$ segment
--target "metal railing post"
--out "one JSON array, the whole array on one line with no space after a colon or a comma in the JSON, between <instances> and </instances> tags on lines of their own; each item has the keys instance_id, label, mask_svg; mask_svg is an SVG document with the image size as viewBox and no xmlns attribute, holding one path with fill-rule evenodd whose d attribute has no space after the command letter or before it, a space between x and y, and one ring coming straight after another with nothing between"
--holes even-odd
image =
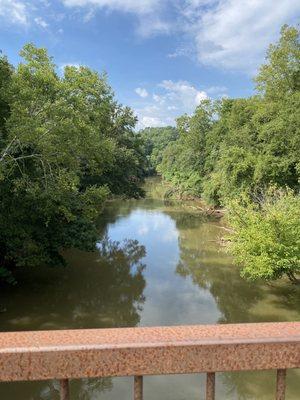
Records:
<instances>
[{"instance_id":1,"label":"metal railing post","mask_svg":"<svg viewBox=\"0 0 300 400\"><path fill-rule=\"evenodd\" d=\"M143 400L143 377L141 376L135 376L134 379L134 400Z\"/></svg>"},{"instance_id":2,"label":"metal railing post","mask_svg":"<svg viewBox=\"0 0 300 400\"><path fill-rule=\"evenodd\" d=\"M206 400L215 400L215 373L211 372L209 373L207 373L206 386Z\"/></svg>"},{"instance_id":3,"label":"metal railing post","mask_svg":"<svg viewBox=\"0 0 300 400\"><path fill-rule=\"evenodd\" d=\"M285 400L286 384L286 370L284 369L278 369L277 372L276 392L276 400Z\"/></svg>"},{"instance_id":4,"label":"metal railing post","mask_svg":"<svg viewBox=\"0 0 300 400\"><path fill-rule=\"evenodd\" d=\"M68 400L70 399L69 386L69 380L67 379L64 379L60 380L60 400Z\"/></svg>"}]
</instances>

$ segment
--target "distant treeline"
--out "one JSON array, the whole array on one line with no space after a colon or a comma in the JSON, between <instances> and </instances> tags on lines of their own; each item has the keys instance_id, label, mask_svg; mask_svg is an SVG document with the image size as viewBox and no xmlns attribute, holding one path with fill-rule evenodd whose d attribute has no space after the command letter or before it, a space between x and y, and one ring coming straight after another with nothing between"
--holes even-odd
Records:
<instances>
[{"instance_id":1,"label":"distant treeline","mask_svg":"<svg viewBox=\"0 0 300 400\"><path fill-rule=\"evenodd\" d=\"M145 165L145 175L152 175L156 173L158 168L162 161L165 148L175 141L179 140L179 134L176 128L171 126L165 127L149 127L139 131L140 136L144 147Z\"/></svg>"},{"instance_id":2,"label":"distant treeline","mask_svg":"<svg viewBox=\"0 0 300 400\"><path fill-rule=\"evenodd\" d=\"M130 109L117 103L104 75L100 75L86 67L66 67L61 77L47 52L28 43L20 53L23 60L15 69L4 56L0 56L0 277L13 281L12 272L16 266L31 266L47 264L58 265L64 262L60 252L65 248L73 247L94 251L97 237L96 219L105 200L114 194L138 198L142 193L139 184L144 172L144 155L141 140L134 131L136 118Z\"/></svg>"}]
</instances>

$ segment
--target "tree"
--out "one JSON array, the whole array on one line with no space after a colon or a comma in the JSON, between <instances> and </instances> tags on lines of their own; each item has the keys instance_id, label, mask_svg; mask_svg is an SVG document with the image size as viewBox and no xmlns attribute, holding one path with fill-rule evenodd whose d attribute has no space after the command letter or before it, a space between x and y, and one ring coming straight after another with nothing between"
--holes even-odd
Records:
<instances>
[{"instance_id":1,"label":"tree","mask_svg":"<svg viewBox=\"0 0 300 400\"><path fill-rule=\"evenodd\" d=\"M205 173L205 160L207 153L207 137L214 123L213 119L214 105L209 101L203 101L197 108L192 116L184 115L177 119L177 129L179 133L179 138L165 149L161 163L157 166L157 170L168 180L175 186L180 188L183 193L201 196L203 180Z\"/></svg>"},{"instance_id":2,"label":"tree","mask_svg":"<svg viewBox=\"0 0 300 400\"><path fill-rule=\"evenodd\" d=\"M280 190L270 189L268 193L259 197L256 202L245 200L235 200L230 203L228 217L229 223L233 230L233 232L230 236L229 248L236 260L242 267L242 276L246 277L253 280L261 278L268 280L278 279L285 275L294 283L300 283L296 276L300 271L300 197L295 195L289 190Z\"/></svg>"},{"instance_id":3,"label":"tree","mask_svg":"<svg viewBox=\"0 0 300 400\"><path fill-rule=\"evenodd\" d=\"M202 102L193 115L180 117L177 122L179 138L165 149L162 160L158 168L162 175L181 191L201 197L211 205L225 205L229 201L245 193L249 195L273 185L284 188L286 186L296 191L300 188L300 58L299 30L293 27L283 26L278 43L270 46L265 63L261 68L256 78L257 94L249 98L225 99L213 102Z\"/></svg>"},{"instance_id":4,"label":"tree","mask_svg":"<svg viewBox=\"0 0 300 400\"><path fill-rule=\"evenodd\" d=\"M9 105L6 96L8 86L10 82L13 71L12 67L9 63L6 57L2 56L0 51L0 144L4 140L5 132L5 123L9 115Z\"/></svg>"},{"instance_id":5,"label":"tree","mask_svg":"<svg viewBox=\"0 0 300 400\"><path fill-rule=\"evenodd\" d=\"M74 247L90 250L94 249L97 236L96 219L106 199L110 193L138 195L140 160L139 147L133 129L136 121L131 110L117 104L105 77L85 67L66 67L62 78L58 76L52 58L48 56L47 51L28 44L20 53L24 60L13 72L3 57L0 63L0 84L4 88L0 95L5 101L0 103L2 119L1 135L0 230L0 263L2 274L7 275L13 266L40 265L46 264L57 265L64 262L60 251L65 248ZM115 189L111 184L119 179L119 184Z\"/></svg>"},{"instance_id":6,"label":"tree","mask_svg":"<svg viewBox=\"0 0 300 400\"><path fill-rule=\"evenodd\" d=\"M147 164L146 167L146 174L152 174L156 172L157 166L161 163L164 149L172 142L178 140L178 134L177 129L171 126L165 127L156 127L158 128L149 127L139 131L138 134L143 142L144 146L144 156L146 159Z\"/></svg>"},{"instance_id":7,"label":"tree","mask_svg":"<svg viewBox=\"0 0 300 400\"><path fill-rule=\"evenodd\" d=\"M300 87L300 33L296 27L289 27L288 25L284 25L281 30L281 36L277 44L271 44L268 50L266 59L267 63L261 66L258 75L255 80L257 84L258 91L269 100L276 100L299 91Z\"/></svg>"}]
</instances>

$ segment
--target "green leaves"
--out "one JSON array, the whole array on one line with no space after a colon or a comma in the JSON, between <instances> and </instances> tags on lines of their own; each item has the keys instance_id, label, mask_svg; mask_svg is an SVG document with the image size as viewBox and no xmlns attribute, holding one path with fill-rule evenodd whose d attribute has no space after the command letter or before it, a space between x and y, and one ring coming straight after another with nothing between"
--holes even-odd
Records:
<instances>
[{"instance_id":1,"label":"green leaves","mask_svg":"<svg viewBox=\"0 0 300 400\"><path fill-rule=\"evenodd\" d=\"M276 44L270 45L266 58L267 64L261 66L258 76L256 78L257 88L267 99L279 99L300 90L300 50L299 31L297 28L284 25L281 30L281 36L279 42Z\"/></svg>"},{"instance_id":2,"label":"green leaves","mask_svg":"<svg viewBox=\"0 0 300 400\"><path fill-rule=\"evenodd\" d=\"M90 250L94 248L97 236L95 221L105 201L111 193L140 196L139 181L142 162L139 140L133 130L136 121L130 109L117 104L105 77L86 67L66 67L62 77L57 74L52 58L48 56L47 51L28 43L20 53L24 60L14 72L4 57L0 58L0 243L1 251L0 255L2 276L9 276L9 270L15 265L20 266L50 264L55 265L64 263L61 254L62 249L73 246Z\"/></svg>"},{"instance_id":3,"label":"green leaves","mask_svg":"<svg viewBox=\"0 0 300 400\"><path fill-rule=\"evenodd\" d=\"M289 190L281 190L271 189L259 202L254 204L249 201L236 200L229 203L228 210L228 220L230 225L233 229L233 233L230 237L229 248L236 260L242 267L242 275L251 279L257 279L262 278L268 280L281 278L285 273L291 280L296 281L295 275L300 273L300 197L295 195Z\"/></svg>"},{"instance_id":4,"label":"green leaves","mask_svg":"<svg viewBox=\"0 0 300 400\"><path fill-rule=\"evenodd\" d=\"M192 116L184 115L176 120L179 137L175 143L170 143L164 152L162 160L157 169L168 180L183 191L203 198L212 205L226 205L227 201L236 198L244 193L249 194L275 184L280 187L287 186L295 190L299 190L300 150L300 55L299 32L296 28L283 26L282 35L278 43L270 47L266 64L262 66L256 80L258 85L259 95L243 99L225 99L214 102L203 101Z\"/></svg>"},{"instance_id":5,"label":"green leaves","mask_svg":"<svg viewBox=\"0 0 300 400\"><path fill-rule=\"evenodd\" d=\"M177 140L179 136L176 128L169 126L165 127L153 128L147 128L140 131L138 133L143 143L143 147L144 157L146 157L146 166L145 164L146 173L149 174L153 173L161 162L163 157L163 152L166 147L172 142Z\"/></svg>"},{"instance_id":6,"label":"green leaves","mask_svg":"<svg viewBox=\"0 0 300 400\"><path fill-rule=\"evenodd\" d=\"M205 163L208 149L207 142L210 131L214 123L213 121L214 105L208 101L203 101L198 107L192 116L184 115L177 120L177 129L179 133L179 138L175 141L171 142L166 148L163 153L162 159L157 169L161 174L175 186L179 187L183 193L199 196L202 191L202 183L205 172Z\"/></svg>"}]
</instances>

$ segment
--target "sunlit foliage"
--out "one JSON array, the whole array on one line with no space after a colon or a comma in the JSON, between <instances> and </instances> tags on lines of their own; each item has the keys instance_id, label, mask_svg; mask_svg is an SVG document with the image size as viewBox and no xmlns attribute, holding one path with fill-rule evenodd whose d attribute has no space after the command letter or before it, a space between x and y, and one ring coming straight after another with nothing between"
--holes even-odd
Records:
<instances>
[{"instance_id":1,"label":"sunlit foliage","mask_svg":"<svg viewBox=\"0 0 300 400\"><path fill-rule=\"evenodd\" d=\"M20 54L23 60L14 70L5 57L0 57L0 250L0 272L7 277L14 266L38 265L46 264L57 265L62 263L61 250L70 246L89 250L94 248L97 235L95 221L104 201L112 194L138 197L141 193L138 185L142 170L141 144L134 132L136 119L130 109L119 105L116 101L104 75L100 75L86 67L66 67L62 77L58 74L52 58L48 56L47 51L28 44L22 50Z\"/></svg>"},{"instance_id":2,"label":"sunlit foliage","mask_svg":"<svg viewBox=\"0 0 300 400\"><path fill-rule=\"evenodd\" d=\"M230 235L229 247L236 260L242 267L242 276L255 280L261 278L268 280L276 279L286 275L292 282L297 283L296 275L300 272L300 197L295 195L289 190L287 191L270 189L267 194L262 196L254 202L247 200L235 200L230 203L228 214L228 220L234 232Z\"/></svg>"},{"instance_id":3,"label":"sunlit foliage","mask_svg":"<svg viewBox=\"0 0 300 400\"><path fill-rule=\"evenodd\" d=\"M287 186L295 190L299 189L300 161L300 57L299 31L295 28L283 26L280 41L275 45L271 45L267 55L266 62L261 68L256 78L258 92L256 96L243 99L225 99L214 102L205 101L200 104L193 115L180 117L177 122L177 128L179 132L179 139L167 147L158 169L166 179L186 193L202 197L208 202L214 205L219 204L224 205L229 200L243 193L251 193L268 187L273 184L283 187Z\"/></svg>"}]
</instances>

